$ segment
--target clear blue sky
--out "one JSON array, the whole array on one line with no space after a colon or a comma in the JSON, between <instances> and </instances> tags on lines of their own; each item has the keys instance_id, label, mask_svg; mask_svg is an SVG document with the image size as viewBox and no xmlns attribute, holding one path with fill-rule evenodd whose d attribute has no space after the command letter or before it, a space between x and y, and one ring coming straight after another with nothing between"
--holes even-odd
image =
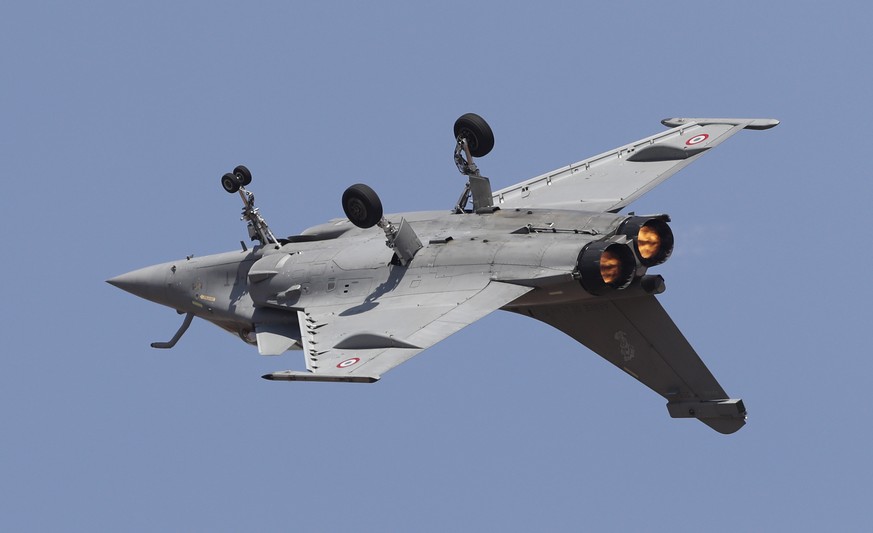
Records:
<instances>
[{"instance_id":1,"label":"clear blue sky","mask_svg":"<svg viewBox=\"0 0 873 533\"><path fill-rule=\"evenodd\" d=\"M871 11L867 3L773 2L614 2L578 7L538 2L432 3L324 2L315 7L282 2L12 2L0 6L0 165L7 188L3 198L3 347L0 359L0 529L7 531L765 531L871 530L873 411L871 400L870 164ZM750 417L742 431L725 437L694 421L669 419L662 399L555 329L509 313L497 312L388 374L376 385L270 383L261 374L302 365L296 352L269 359L215 327L197 320L174 351L153 351L148 343L170 337L181 320L174 312L118 291L103 280L148 264L236 249L245 235L237 200L220 190L219 176L241 162L252 168L258 202L276 232L287 235L341 214L340 195L350 183L367 182L379 192L388 211L450 208L464 185L452 162L451 123L468 110L484 115L496 132L496 149L479 164L498 188L662 130L659 119L675 116L761 116L783 120L777 129L739 134L632 206L635 211L671 213L677 252L659 271L668 281L662 302L730 394L744 398Z\"/></svg>"}]
</instances>

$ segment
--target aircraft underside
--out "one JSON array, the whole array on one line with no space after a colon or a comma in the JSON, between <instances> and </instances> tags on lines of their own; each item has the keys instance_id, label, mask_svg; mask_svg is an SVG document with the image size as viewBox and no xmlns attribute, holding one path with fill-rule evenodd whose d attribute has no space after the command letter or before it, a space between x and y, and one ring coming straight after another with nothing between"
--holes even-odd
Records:
<instances>
[{"instance_id":1,"label":"aircraft underside","mask_svg":"<svg viewBox=\"0 0 873 533\"><path fill-rule=\"evenodd\" d=\"M303 355L305 369L275 372L262 377L277 381L377 382L385 372L498 308L545 322L576 340L666 399L669 415L675 418L697 418L719 432L731 433L743 426L747 415L742 400L730 398L655 298L666 289L662 276L648 272L668 261L675 245L669 215L618 214L621 208L741 129L768 129L779 122L767 119L667 119L670 130L492 193L489 179L481 175L473 159L488 154L494 143L490 128L479 115L467 114L456 121L454 161L468 182L452 210L384 215L378 195L365 184L351 185L341 197L346 219L335 219L285 239L277 238L254 204L249 170L241 165L221 178L222 187L243 199L243 219L256 246L222 254L188 258L141 269L110 279L109 283L186 315L182 325L170 341L153 343L156 348L173 348L195 317L203 318L257 347L261 355L279 355L289 350Z\"/></svg>"}]
</instances>

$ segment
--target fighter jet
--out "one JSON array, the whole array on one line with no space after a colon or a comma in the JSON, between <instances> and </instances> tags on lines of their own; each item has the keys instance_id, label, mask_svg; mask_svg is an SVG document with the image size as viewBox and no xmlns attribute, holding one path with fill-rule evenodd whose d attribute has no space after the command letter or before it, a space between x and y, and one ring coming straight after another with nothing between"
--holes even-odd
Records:
<instances>
[{"instance_id":1,"label":"fighter jet","mask_svg":"<svg viewBox=\"0 0 873 533\"><path fill-rule=\"evenodd\" d=\"M780 123L772 119L671 118L663 120L665 131L494 192L474 161L493 149L494 135L484 118L469 112L454 122L454 162L467 183L455 206L443 210L384 215L380 197L366 184L351 185L341 196L346 218L331 220L286 238L277 238L255 205L251 172L242 164L220 178L223 189L240 197L252 247L241 241L241 250L202 257L189 257L144 268L112 278L107 283L186 315L171 341L151 344L156 348L173 348L196 316L221 327L269 356L296 349L303 355L305 370L280 370L262 377L273 381L375 382L391 369L498 308L540 320L565 333L665 398L671 418L696 418L722 434L734 433L746 423L746 409L741 399L730 398L654 296L666 290L663 277L648 272L668 260L675 244L668 214L619 214L629 204L742 129L766 130Z\"/></svg>"}]
</instances>

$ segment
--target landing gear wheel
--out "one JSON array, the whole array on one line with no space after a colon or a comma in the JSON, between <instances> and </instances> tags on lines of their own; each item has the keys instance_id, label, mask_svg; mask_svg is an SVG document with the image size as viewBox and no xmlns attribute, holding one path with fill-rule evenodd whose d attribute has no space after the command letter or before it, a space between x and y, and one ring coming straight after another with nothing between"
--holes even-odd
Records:
<instances>
[{"instance_id":1,"label":"landing gear wheel","mask_svg":"<svg viewBox=\"0 0 873 533\"><path fill-rule=\"evenodd\" d=\"M494 135L488 123L480 116L474 113L467 113L458 118L454 125L455 139L462 138L466 139L471 155L475 157L482 157L488 154L494 148Z\"/></svg>"},{"instance_id":2,"label":"landing gear wheel","mask_svg":"<svg viewBox=\"0 0 873 533\"><path fill-rule=\"evenodd\" d=\"M358 227L366 229L375 225L383 218L383 209L381 201L373 189L364 184L355 184L346 189L342 196L342 204L345 214L352 223Z\"/></svg>"},{"instance_id":3,"label":"landing gear wheel","mask_svg":"<svg viewBox=\"0 0 873 533\"><path fill-rule=\"evenodd\" d=\"M232 194L238 191L241 185L240 180L236 175L231 173L228 173L221 177L221 184L225 191Z\"/></svg>"},{"instance_id":4,"label":"landing gear wheel","mask_svg":"<svg viewBox=\"0 0 873 533\"><path fill-rule=\"evenodd\" d=\"M252 175L248 168L242 165L239 165L234 169L233 174L239 179L241 186L245 186L249 185L252 181Z\"/></svg>"}]
</instances>

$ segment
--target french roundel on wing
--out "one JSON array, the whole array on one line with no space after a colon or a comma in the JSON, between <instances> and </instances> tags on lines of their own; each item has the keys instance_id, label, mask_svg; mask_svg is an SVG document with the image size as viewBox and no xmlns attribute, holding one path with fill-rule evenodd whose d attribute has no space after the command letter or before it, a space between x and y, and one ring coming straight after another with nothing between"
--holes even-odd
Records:
<instances>
[{"instance_id":1,"label":"french roundel on wing","mask_svg":"<svg viewBox=\"0 0 873 533\"><path fill-rule=\"evenodd\" d=\"M337 364L336 367L341 369L350 367L360 362L360 358L354 357L345 360Z\"/></svg>"},{"instance_id":2,"label":"french roundel on wing","mask_svg":"<svg viewBox=\"0 0 873 533\"><path fill-rule=\"evenodd\" d=\"M686 146L694 146L702 143L709 139L709 135L705 133L700 134L696 135L686 141Z\"/></svg>"}]
</instances>

